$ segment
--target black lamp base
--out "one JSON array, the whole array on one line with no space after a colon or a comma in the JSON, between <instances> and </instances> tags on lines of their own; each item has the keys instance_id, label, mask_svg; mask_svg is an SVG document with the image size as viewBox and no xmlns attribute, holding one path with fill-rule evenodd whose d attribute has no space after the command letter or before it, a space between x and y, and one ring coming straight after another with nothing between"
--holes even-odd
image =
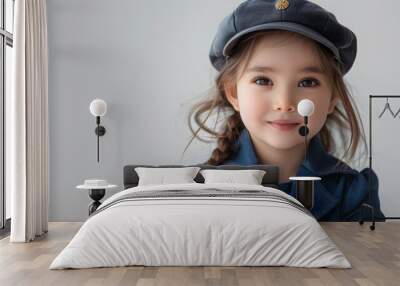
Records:
<instances>
[{"instance_id":1,"label":"black lamp base","mask_svg":"<svg viewBox=\"0 0 400 286\"><path fill-rule=\"evenodd\" d=\"M101 204L100 200L104 197L105 193L105 189L90 189L89 192L89 197L95 201L91 203L88 208L89 214L90 216Z\"/></svg>"},{"instance_id":2,"label":"black lamp base","mask_svg":"<svg viewBox=\"0 0 400 286\"><path fill-rule=\"evenodd\" d=\"M106 132L106 130L104 126L99 125L99 126L95 128L95 134L99 136L103 136Z\"/></svg>"},{"instance_id":3,"label":"black lamp base","mask_svg":"<svg viewBox=\"0 0 400 286\"><path fill-rule=\"evenodd\" d=\"M313 209L314 203L314 181L312 180L297 180L296 183L296 198L309 210Z\"/></svg>"},{"instance_id":4,"label":"black lamp base","mask_svg":"<svg viewBox=\"0 0 400 286\"><path fill-rule=\"evenodd\" d=\"M305 136L309 134L309 128L306 126L304 125L299 128L299 133L301 136Z\"/></svg>"}]
</instances>

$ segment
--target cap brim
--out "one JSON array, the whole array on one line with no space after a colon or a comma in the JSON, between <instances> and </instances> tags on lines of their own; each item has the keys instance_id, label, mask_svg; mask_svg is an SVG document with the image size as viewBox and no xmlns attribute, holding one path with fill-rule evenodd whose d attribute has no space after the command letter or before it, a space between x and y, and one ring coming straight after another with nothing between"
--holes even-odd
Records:
<instances>
[{"instance_id":1,"label":"cap brim","mask_svg":"<svg viewBox=\"0 0 400 286\"><path fill-rule=\"evenodd\" d=\"M242 36L252 32L266 30L274 30L274 29L290 31L295 32L301 34L318 42L325 46L332 51L335 57L341 62L340 54L338 50L334 44L319 33L305 26L296 23L290 22L272 22L252 27L242 31L236 34L226 43L223 49L223 56L225 57L230 56L233 48L235 46Z\"/></svg>"}]
</instances>

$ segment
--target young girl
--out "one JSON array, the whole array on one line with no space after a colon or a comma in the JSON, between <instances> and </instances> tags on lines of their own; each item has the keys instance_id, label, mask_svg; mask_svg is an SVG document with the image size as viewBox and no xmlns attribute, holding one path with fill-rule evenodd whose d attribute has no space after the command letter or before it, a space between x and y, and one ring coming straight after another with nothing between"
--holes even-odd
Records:
<instances>
[{"instance_id":1,"label":"young girl","mask_svg":"<svg viewBox=\"0 0 400 286\"><path fill-rule=\"evenodd\" d=\"M209 54L212 65L219 71L216 81L216 91L211 99L195 105L189 115L189 126L194 136L198 138L198 131L203 130L217 137L218 143L207 163L212 165L235 164L245 165L270 164L280 167L279 188L295 197L295 184L288 180L290 176L318 176L323 180L315 182L315 200L312 212L318 220L360 220L370 218L368 210L360 205L368 199L368 180L371 179L371 202L375 210L375 219L383 219L378 194L378 178L374 172L368 168L358 172L331 154L336 151L342 152L342 160L352 159L361 140L366 143L360 124L358 112L346 87L343 77L351 68L355 59L357 47L356 37L353 32L339 23L334 15L312 2L303 0L248 0L241 4L220 23ZM304 159L304 137L297 131L304 121L297 111L297 104L303 99L309 99L314 102L315 112L309 117L308 154ZM210 129L205 123L214 110L218 112L216 125L221 111L230 113L224 122L220 131ZM337 143L346 143L346 130L350 139L344 153ZM193 116L199 127L195 132L190 122ZM200 118L206 112L206 119Z\"/></svg>"}]
</instances>

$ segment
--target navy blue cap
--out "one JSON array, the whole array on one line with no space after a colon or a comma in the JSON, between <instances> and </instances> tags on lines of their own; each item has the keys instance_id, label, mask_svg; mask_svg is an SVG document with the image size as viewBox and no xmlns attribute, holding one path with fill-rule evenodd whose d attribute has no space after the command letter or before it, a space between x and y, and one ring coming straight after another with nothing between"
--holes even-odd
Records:
<instances>
[{"instance_id":1,"label":"navy blue cap","mask_svg":"<svg viewBox=\"0 0 400 286\"><path fill-rule=\"evenodd\" d=\"M354 33L349 29L338 22L335 15L314 3L306 0L247 0L242 3L231 13L225 17L219 25L211 46L209 57L213 66L220 71L226 62L227 58L232 55L235 45L246 35L252 32L264 30L285 30L295 32L314 40L326 47L331 51L340 64L343 75L349 71L355 61L357 50L357 39Z\"/></svg>"}]
</instances>

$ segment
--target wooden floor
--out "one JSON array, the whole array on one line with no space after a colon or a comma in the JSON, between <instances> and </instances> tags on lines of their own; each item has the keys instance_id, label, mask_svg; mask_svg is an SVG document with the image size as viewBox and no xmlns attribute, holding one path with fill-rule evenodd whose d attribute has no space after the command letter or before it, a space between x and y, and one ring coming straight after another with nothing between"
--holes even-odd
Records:
<instances>
[{"instance_id":1,"label":"wooden floor","mask_svg":"<svg viewBox=\"0 0 400 286\"><path fill-rule=\"evenodd\" d=\"M14 285L66 285L70 286L81 285L166 285L170 286L187 285L253 285L257 286L266 285L361 285L400 285L400 222L394 221L390 221L383 223L377 223L376 231L369 231L369 222L361 226L356 223L322 223L323 227L353 265L353 269L316 269L288 267L127 267L74 270L48 270L49 264L79 229L82 223L50 223L48 234L31 243L9 243L9 237L0 241L0 286Z\"/></svg>"}]
</instances>

